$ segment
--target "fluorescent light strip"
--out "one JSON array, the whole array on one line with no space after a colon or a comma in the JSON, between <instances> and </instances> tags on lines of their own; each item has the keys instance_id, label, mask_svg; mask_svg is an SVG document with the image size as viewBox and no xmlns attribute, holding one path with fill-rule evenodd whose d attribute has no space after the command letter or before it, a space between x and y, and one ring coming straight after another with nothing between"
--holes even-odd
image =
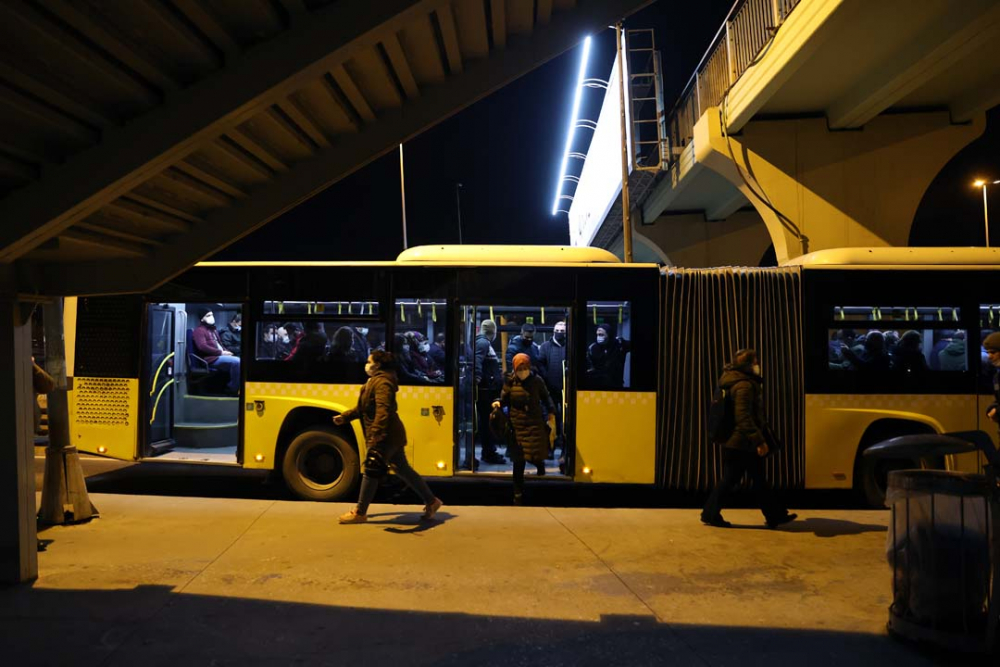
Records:
<instances>
[{"instance_id":1,"label":"fluorescent light strip","mask_svg":"<svg viewBox=\"0 0 1000 667\"><path fill-rule=\"evenodd\" d=\"M572 113L569 124L568 135L556 188L556 192L551 215L556 215L561 197L562 186L566 172L569 156L575 132L577 115L578 115L586 69L588 62L591 43L591 37L587 36L583 44L583 53L580 65L574 99Z\"/></svg>"}]
</instances>

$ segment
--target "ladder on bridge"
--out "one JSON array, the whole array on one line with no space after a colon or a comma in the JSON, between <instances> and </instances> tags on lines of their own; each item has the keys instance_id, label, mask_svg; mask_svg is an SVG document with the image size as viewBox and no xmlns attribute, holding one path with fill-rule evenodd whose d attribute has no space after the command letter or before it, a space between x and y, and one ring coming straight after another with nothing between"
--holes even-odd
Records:
<instances>
[{"instance_id":1,"label":"ladder on bridge","mask_svg":"<svg viewBox=\"0 0 1000 667\"><path fill-rule=\"evenodd\" d=\"M660 53L656 50L654 29L635 29L626 31L625 42L628 78L627 90L631 124L632 166L634 170L655 172L669 167L670 155L666 130L660 62Z\"/></svg>"}]
</instances>

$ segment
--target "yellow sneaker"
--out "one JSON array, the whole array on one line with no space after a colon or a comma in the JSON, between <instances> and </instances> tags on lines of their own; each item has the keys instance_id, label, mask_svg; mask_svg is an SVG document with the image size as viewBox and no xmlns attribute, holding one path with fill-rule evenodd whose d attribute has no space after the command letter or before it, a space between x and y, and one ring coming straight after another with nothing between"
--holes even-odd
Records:
<instances>
[{"instance_id":1,"label":"yellow sneaker","mask_svg":"<svg viewBox=\"0 0 1000 667\"><path fill-rule=\"evenodd\" d=\"M443 503L439 498L435 498L433 502L425 506L424 513L422 516L423 520L431 520L443 504Z\"/></svg>"},{"instance_id":2,"label":"yellow sneaker","mask_svg":"<svg viewBox=\"0 0 1000 667\"><path fill-rule=\"evenodd\" d=\"M358 513L357 509L353 509L339 517L339 524L352 524L365 523L367 520L367 515Z\"/></svg>"}]
</instances>

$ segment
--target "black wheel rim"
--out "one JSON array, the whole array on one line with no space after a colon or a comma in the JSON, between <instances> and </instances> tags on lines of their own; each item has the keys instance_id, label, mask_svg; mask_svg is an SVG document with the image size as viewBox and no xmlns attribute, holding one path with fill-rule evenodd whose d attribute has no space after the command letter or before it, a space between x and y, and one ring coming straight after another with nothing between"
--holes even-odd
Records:
<instances>
[{"instance_id":1,"label":"black wheel rim","mask_svg":"<svg viewBox=\"0 0 1000 667\"><path fill-rule=\"evenodd\" d=\"M315 491L325 491L333 488L341 481L345 473L345 466L343 457L338 447L332 443L317 440L309 443L300 451L296 462L299 476L306 486Z\"/></svg>"}]
</instances>

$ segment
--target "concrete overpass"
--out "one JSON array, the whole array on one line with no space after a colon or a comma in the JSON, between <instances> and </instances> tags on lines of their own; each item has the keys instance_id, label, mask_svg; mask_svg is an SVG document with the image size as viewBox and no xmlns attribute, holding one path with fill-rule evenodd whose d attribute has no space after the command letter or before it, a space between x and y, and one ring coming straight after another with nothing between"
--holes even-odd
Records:
<instances>
[{"instance_id":1,"label":"concrete overpass","mask_svg":"<svg viewBox=\"0 0 1000 667\"><path fill-rule=\"evenodd\" d=\"M24 302L51 296L143 291L163 282L427 128L575 45L582 37L641 8L651 0L136 0L122 4L92 0L11 1L0 4L0 253L0 422L4 446L0 455L0 581L28 581L36 575L30 403L30 341Z\"/></svg>"},{"instance_id":2,"label":"concrete overpass","mask_svg":"<svg viewBox=\"0 0 1000 667\"><path fill-rule=\"evenodd\" d=\"M772 242L779 261L828 247L907 245L913 217L928 186L946 163L985 129L985 111L1000 102L1000 4L989 0L907 2L902 0L746 0L736 4L678 100L661 117L663 169L640 176L653 181L639 201L633 196L634 233L667 260L681 265L756 264ZM612 250L620 245L620 206L589 237Z\"/></svg>"}]
</instances>

